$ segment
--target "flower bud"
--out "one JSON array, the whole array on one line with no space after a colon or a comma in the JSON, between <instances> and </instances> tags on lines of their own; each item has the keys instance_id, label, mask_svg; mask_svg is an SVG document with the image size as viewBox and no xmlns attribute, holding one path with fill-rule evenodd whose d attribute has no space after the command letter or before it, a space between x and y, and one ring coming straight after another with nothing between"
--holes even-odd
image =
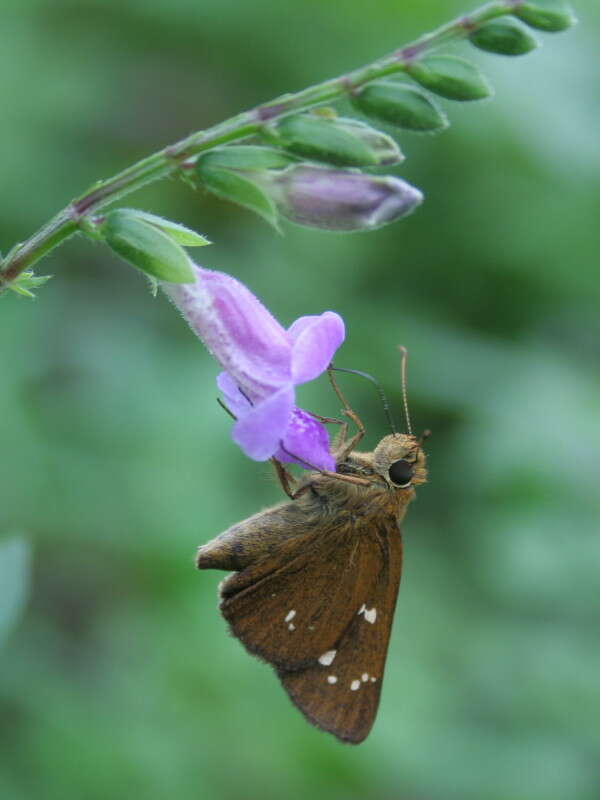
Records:
<instances>
[{"instance_id":1,"label":"flower bud","mask_svg":"<svg viewBox=\"0 0 600 800\"><path fill-rule=\"evenodd\" d=\"M395 177L370 175L348 170L332 170L315 166L299 164L270 176L270 191L282 216L295 223L328 230L347 231L371 230L404 217L413 211L423 201L423 195L418 189Z\"/></svg>"},{"instance_id":2,"label":"flower bud","mask_svg":"<svg viewBox=\"0 0 600 800\"><path fill-rule=\"evenodd\" d=\"M514 7L514 14L531 27L548 32L560 32L575 24L577 20L569 3L564 0L528 0Z\"/></svg>"},{"instance_id":3,"label":"flower bud","mask_svg":"<svg viewBox=\"0 0 600 800\"><path fill-rule=\"evenodd\" d=\"M222 147L215 148L199 156L196 162L196 169L201 172L205 169L212 168L246 170L281 169L298 160L280 150L270 147L250 145L230 145Z\"/></svg>"},{"instance_id":4,"label":"flower bud","mask_svg":"<svg viewBox=\"0 0 600 800\"><path fill-rule=\"evenodd\" d=\"M517 21L510 18L502 20L493 20L473 32L469 37L469 41L475 46L484 51L511 56L526 54L537 48L539 44L537 40L521 25Z\"/></svg>"},{"instance_id":5,"label":"flower bud","mask_svg":"<svg viewBox=\"0 0 600 800\"><path fill-rule=\"evenodd\" d=\"M439 55L426 57L407 66L407 71L411 77L427 89L439 95L452 100L467 101L482 99L492 94L492 89L477 68L466 60L452 56Z\"/></svg>"},{"instance_id":6,"label":"flower bud","mask_svg":"<svg viewBox=\"0 0 600 800\"><path fill-rule=\"evenodd\" d=\"M432 132L443 130L448 126L447 118L423 92L409 85L387 81L374 81L352 96L352 102L361 113L397 127L413 131Z\"/></svg>"},{"instance_id":7,"label":"flower bud","mask_svg":"<svg viewBox=\"0 0 600 800\"><path fill-rule=\"evenodd\" d=\"M133 209L116 209L109 212L98 229L102 237L108 246L124 259L148 275L161 280L176 283L186 283L194 280L194 276L187 253L172 235L167 234L164 230L167 221L160 227L147 221L150 215L137 214ZM181 232L187 230L182 226L178 226Z\"/></svg>"},{"instance_id":8,"label":"flower bud","mask_svg":"<svg viewBox=\"0 0 600 800\"><path fill-rule=\"evenodd\" d=\"M330 118L312 113L304 113L286 117L274 126L271 131L280 146L299 156L340 166L358 167L391 165L401 163L404 158L396 142L389 136L357 120L346 118Z\"/></svg>"}]
</instances>

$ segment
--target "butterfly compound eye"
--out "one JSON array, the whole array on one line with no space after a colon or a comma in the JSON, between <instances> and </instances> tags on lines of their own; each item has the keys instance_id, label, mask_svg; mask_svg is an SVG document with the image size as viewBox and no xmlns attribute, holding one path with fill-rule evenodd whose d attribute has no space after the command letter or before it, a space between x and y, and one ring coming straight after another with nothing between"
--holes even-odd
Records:
<instances>
[{"instance_id":1,"label":"butterfly compound eye","mask_svg":"<svg viewBox=\"0 0 600 800\"><path fill-rule=\"evenodd\" d=\"M390 480L396 485L402 488L409 486L414 474L414 472L411 464L405 460L402 459L395 462L391 465L388 472Z\"/></svg>"}]
</instances>

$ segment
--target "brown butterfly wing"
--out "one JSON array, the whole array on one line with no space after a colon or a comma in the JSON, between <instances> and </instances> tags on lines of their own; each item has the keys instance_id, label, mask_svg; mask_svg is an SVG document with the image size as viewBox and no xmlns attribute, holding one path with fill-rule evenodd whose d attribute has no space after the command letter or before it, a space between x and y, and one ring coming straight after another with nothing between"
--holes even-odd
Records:
<instances>
[{"instance_id":1,"label":"brown butterfly wing","mask_svg":"<svg viewBox=\"0 0 600 800\"><path fill-rule=\"evenodd\" d=\"M373 571L378 569L380 556L374 548L366 548L354 529L338 522L334 527L323 526L286 540L267 558L227 578L221 585L221 610L235 636L239 638L249 651L280 669L294 670L311 665L334 646L360 606L372 580Z\"/></svg>"},{"instance_id":2,"label":"brown butterfly wing","mask_svg":"<svg viewBox=\"0 0 600 800\"><path fill-rule=\"evenodd\" d=\"M346 741L358 743L369 733L377 711L389 638L401 572L401 542L397 524L393 515L378 518L340 524L340 519L328 528L324 526L283 542L270 558L231 576L223 582L221 609L233 632L250 651L273 665L292 700L312 723Z\"/></svg>"},{"instance_id":3,"label":"brown butterfly wing","mask_svg":"<svg viewBox=\"0 0 600 800\"><path fill-rule=\"evenodd\" d=\"M350 622L335 645L336 655L328 667L318 662L299 670L278 670L281 681L292 700L310 722L347 742L359 743L368 735L375 719L379 702L389 640L401 574L402 546L397 524L377 524L377 542L371 530L364 534L369 547L381 546L380 562L362 604L355 611Z\"/></svg>"}]
</instances>

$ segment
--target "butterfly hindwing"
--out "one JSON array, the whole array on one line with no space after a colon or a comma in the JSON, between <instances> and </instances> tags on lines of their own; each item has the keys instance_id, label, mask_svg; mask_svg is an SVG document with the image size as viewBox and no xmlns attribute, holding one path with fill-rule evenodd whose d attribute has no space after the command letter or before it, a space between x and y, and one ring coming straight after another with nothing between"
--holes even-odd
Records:
<instances>
[{"instance_id":1,"label":"butterfly hindwing","mask_svg":"<svg viewBox=\"0 0 600 800\"><path fill-rule=\"evenodd\" d=\"M385 553L380 553L381 561L374 580L359 605L354 606L351 620L332 649L335 653L326 665L318 661L300 670L279 670L279 676L289 696L310 722L349 743L359 743L368 735L377 713L387 652L401 573L402 548L397 524L378 525L380 541L385 541ZM367 533L368 544L373 545L373 538Z\"/></svg>"}]
</instances>

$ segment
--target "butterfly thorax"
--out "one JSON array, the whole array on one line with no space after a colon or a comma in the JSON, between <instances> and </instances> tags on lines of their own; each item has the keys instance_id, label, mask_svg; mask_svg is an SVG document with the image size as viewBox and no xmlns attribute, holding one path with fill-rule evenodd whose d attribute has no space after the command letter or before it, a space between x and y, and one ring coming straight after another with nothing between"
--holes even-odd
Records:
<instances>
[{"instance_id":1,"label":"butterfly thorax","mask_svg":"<svg viewBox=\"0 0 600 800\"><path fill-rule=\"evenodd\" d=\"M308 507L319 497L322 506L329 506L332 513L352 516L391 515L399 520L403 517L409 503L415 496L414 485L426 482L425 456L417 440L411 436L399 434L384 437L373 452L354 451L337 463L336 471L340 478L311 472L304 481L310 485L310 492L305 501ZM392 465L402 463L411 474L405 485L400 486L394 483ZM360 484L345 481L345 477L362 479Z\"/></svg>"}]
</instances>

